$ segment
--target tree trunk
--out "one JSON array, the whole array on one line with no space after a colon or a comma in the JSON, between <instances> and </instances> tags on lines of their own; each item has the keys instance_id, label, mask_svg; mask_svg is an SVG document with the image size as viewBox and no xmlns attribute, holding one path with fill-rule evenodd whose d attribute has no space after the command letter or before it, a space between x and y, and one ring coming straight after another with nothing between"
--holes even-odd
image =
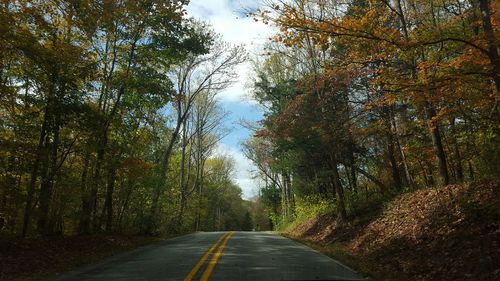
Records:
<instances>
[{"instance_id":1,"label":"tree trunk","mask_svg":"<svg viewBox=\"0 0 500 281\"><path fill-rule=\"evenodd\" d=\"M395 155L395 151L394 138L391 132L388 132L387 137L387 153L391 166L391 172L393 180L394 185L397 190L401 190L402 186L401 178L397 162Z\"/></svg>"},{"instance_id":2,"label":"tree trunk","mask_svg":"<svg viewBox=\"0 0 500 281\"><path fill-rule=\"evenodd\" d=\"M101 96L99 99L99 105L103 119L102 119L96 140L97 148L97 157L91 184L91 189L89 199L89 207L82 214L80 222L82 234L87 234L91 232L91 226L95 232L98 226L97 209L97 195L101 179L101 170L108 142L108 135L112 120L120 107L122 98L125 94L127 86L127 79L133 64L135 57L136 46L138 42L138 38L134 38L134 40L131 44L129 53L128 54L126 71L125 72L125 76L119 89L114 103L112 107L109 111L105 102L102 101L102 95L106 90L104 86L101 91Z\"/></svg>"},{"instance_id":3,"label":"tree trunk","mask_svg":"<svg viewBox=\"0 0 500 281\"><path fill-rule=\"evenodd\" d=\"M355 166L350 167L354 169L358 172L364 176L378 186L382 190L388 189L387 188L380 180L375 177L371 175L367 172L360 168ZM338 161L338 160L336 161L344 165L348 165L349 167L349 164L342 161Z\"/></svg>"},{"instance_id":4,"label":"tree trunk","mask_svg":"<svg viewBox=\"0 0 500 281\"><path fill-rule=\"evenodd\" d=\"M84 204L82 209L82 213L80 219L80 234L90 234L92 231L92 222L94 225L94 231L97 226L96 214L97 202L97 197L98 189L100 184L101 176L101 167L104 160L105 148L107 144L107 130L103 130L98 137L97 146L98 144L97 152L97 156L94 168L94 170L91 182L91 189L87 200Z\"/></svg>"},{"instance_id":5,"label":"tree trunk","mask_svg":"<svg viewBox=\"0 0 500 281\"><path fill-rule=\"evenodd\" d=\"M47 154L46 168L42 176L42 180L39 201L39 217L37 226L39 234L45 235L49 234L53 231L47 228L50 204L54 186L54 180L56 176L58 163L57 163L60 140L60 132L61 122L59 114L55 112L52 128L53 139L51 143L47 139L45 143L48 152L50 149L50 154Z\"/></svg>"},{"instance_id":6,"label":"tree trunk","mask_svg":"<svg viewBox=\"0 0 500 281\"><path fill-rule=\"evenodd\" d=\"M349 183L353 192L357 195L357 178L356 171L353 167L356 165L355 148L355 142L353 138L351 133L349 131L349 148L348 157L349 165L343 165L346 169L347 177L349 179Z\"/></svg>"},{"instance_id":7,"label":"tree trunk","mask_svg":"<svg viewBox=\"0 0 500 281\"><path fill-rule=\"evenodd\" d=\"M450 121L451 130L452 136L452 142L455 160L455 170L456 178L458 182L463 182L464 180L463 170L462 165L462 160L458 143L456 135L455 123L455 119L453 116Z\"/></svg>"},{"instance_id":8,"label":"tree trunk","mask_svg":"<svg viewBox=\"0 0 500 281\"><path fill-rule=\"evenodd\" d=\"M390 115L391 130L393 131L394 142L398 152L399 152L400 159L402 163L402 166L404 173L405 186L412 187L413 185L413 181L411 175L410 175L405 153L400 141L399 131L397 121L395 117L394 112L395 111L391 110ZM405 115L406 112L404 110L403 113Z\"/></svg>"},{"instance_id":9,"label":"tree trunk","mask_svg":"<svg viewBox=\"0 0 500 281\"><path fill-rule=\"evenodd\" d=\"M90 160L90 153L87 153L84 157L84 162L83 169L81 177L81 188L80 186L81 192L82 204L80 217L79 228L79 233L83 234L84 233L88 233L90 229L87 227L91 224L89 222L90 216L85 216L90 213L89 208L90 210L90 205L89 196L87 192L86 193L87 181L88 167Z\"/></svg>"},{"instance_id":10,"label":"tree trunk","mask_svg":"<svg viewBox=\"0 0 500 281\"><path fill-rule=\"evenodd\" d=\"M105 228L108 233L112 232L113 220L113 195L116 176L116 169L115 167L111 167L109 171L109 175L107 187L105 200L104 207L106 211L106 219Z\"/></svg>"},{"instance_id":11,"label":"tree trunk","mask_svg":"<svg viewBox=\"0 0 500 281\"><path fill-rule=\"evenodd\" d=\"M26 237L32 213L32 206L35 192L36 188L36 184L38 176L38 172L40 165L42 155L44 152L44 143L47 131L48 119L47 112L45 112L44 121L40 132L40 136L36 152L35 159L32 170L27 196L24 215L23 222L22 237Z\"/></svg>"},{"instance_id":12,"label":"tree trunk","mask_svg":"<svg viewBox=\"0 0 500 281\"><path fill-rule=\"evenodd\" d=\"M492 13L490 9L490 0L479 0L479 7L481 12L482 20L483 27L488 45L488 55L492 65L492 77L495 83L496 91L496 98L500 90L500 60L498 52L498 42L496 41L495 34L491 20L491 15ZM496 106L499 100L497 99L494 110L496 110Z\"/></svg>"},{"instance_id":13,"label":"tree trunk","mask_svg":"<svg viewBox=\"0 0 500 281\"><path fill-rule=\"evenodd\" d=\"M294 195L292 189L292 178L290 174L291 173L287 173L286 179L288 186L288 193L290 206L292 214L296 213L295 212L295 200Z\"/></svg>"},{"instance_id":14,"label":"tree trunk","mask_svg":"<svg viewBox=\"0 0 500 281\"><path fill-rule=\"evenodd\" d=\"M197 232L200 229L201 225L201 211L203 195L204 174L204 165L205 161L203 160L202 159L201 164L199 170L199 177L197 177L198 191L198 200L197 213L196 226L195 228ZM201 157L201 155L198 156Z\"/></svg>"},{"instance_id":15,"label":"tree trunk","mask_svg":"<svg viewBox=\"0 0 500 281\"><path fill-rule=\"evenodd\" d=\"M126 190L125 199L121 207L121 208L118 219L118 225L121 229L122 225L123 216L126 211L127 210L133 188L134 182L129 179L128 178Z\"/></svg>"},{"instance_id":16,"label":"tree trunk","mask_svg":"<svg viewBox=\"0 0 500 281\"><path fill-rule=\"evenodd\" d=\"M185 210L187 206L187 197L185 192L181 192L180 205L180 207L177 219L176 226L176 232L179 233L182 231L182 226L184 214Z\"/></svg>"},{"instance_id":17,"label":"tree trunk","mask_svg":"<svg viewBox=\"0 0 500 281\"><path fill-rule=\"evenodd\" d=\"M294 203L292 190L292 186L290 174L288 172L284 172L284 186L286 186L286 194L288 205L288 214L291 215L294 213L294 207L295 209Z\"/></svg>"},{"instance_id":18,"label":"tree trunk","mask_svg":"<svg viewBox=\"0 0 500 281\"><path fill-rule=\"evenodd\" d=\"M183 127L181 139L181 154L180 173L180 177L179 175L180 180L179 184L181 196L180 194L180 201L179 210L176 221L176 227L178 227L179 232L181 228L184 212L187 202L187 185L186 174L189 174L189 166L186 172L186 149L188 144L187 137L188 132L187 123L187 118L183 123Z\"/></svg>"},{"instance_id":19,"label":"tree trunk","mask_svg":"<svg viewBox=\"0 0 500 281\"><path fill-rule=\"evenodd\" d=\"M427 102L424 103L425 113L429 124L429 128L431 132L431 136L439 167L441 176L445 185L449 184L449 177L447 167L446 159L443 147L440 133L438 124L434 119L436 116L435 110L432 105ZM402 9L401 0L396 0L396 8L399 16L404 38L408 40L408 29L406 20ZM418 78L416 64L412 62L411 69L412 76L416 81Z\"/></svg>"},{"instance_id":20,"label":"tree trunk","mask_svg":"<svg viewBox=\"0 0 500 281\"><path fill-rule=\"evenodd\" d=\"M155 226L155 222L158 208L161 191L166 181L169 164L170 157L173 150L174 145L177 140L180 130L182 124L187 115L187 112L182 113L178 107L178 114L177 123L170 140L164 153L161 160L160 166L159 179L156 185L153 190L152 201L149 217L147 224L145 229L146 233L153 233ZM179 101L179 106L181 104Z\"/></svg>"},{"instance_id":21,"label":"tree trunk","mask_svg":"<svg viewBox=\"0 0 500 281\"><path fill-rule=\"evenodd\" d=\"M469 159L468 163L469 173L469 179L470 181L474 180L474 170L471 162Z\"/></svg>"},{"instance_id":22,"label":"tree trunk","mask_svg":"<svg viewBox=\"0 0 500 281\"><path fill-rule=\"evenodd\" d=\"M429 128L431 135L434 150L436 157L438 161L439 170L442 181L444 185L449 185L449 174L448 174L446 157L442 141L439 126L435 119L436 115L435 109L429 104L425 105L426 116L428 120Z\"/></svg>"},{"instance_id":23,"label":"tree trunk","mask_svg":"<svg viewBox=\"0 0 500 281\"><path fill-rule=\"evenodd\" d=\"M433 172L433 167L430 162L426 162L425 165L425 169L427 176L428 186L431 187L435 186L435 182Z\"/></svg>"},{"instance_id":24,"label":"tree trunk","mask_svg":"<svg viewBox=\"0 0 500 281\"><path fill-rule=\"evenodd\" d=\"M334 187L337 200L338 206L337 205L338 214L340 221L344 221L347 217L347 215L343 190L342 184L340 180L340 175L338 169L338 161L337 161L335 156L331 154L330 157L331 161L332 177L333 185Z\"/></svg>"},{"instance_id":25,"label":"tree trunk","mask_svg":"<svg viewBox=\"0 0 500 281\"><path fill-rule=\"evenodd\" d=\"M289 216L289 202L288 193L287 188L288 190L288 184L285 179L285 172L283 172L281 173L282 183L281 195L282 199L282 213L283 219L284 221L288 220Z\"/></svg>"},{"instance_id":26,"label":"tree trunk","mask_svg":"<svg viewBox=\"0 0 500 281\"><path fill-rule=\"evenodd\" d=\"M98 192L101 182L101 168L103 164L107 145L108 141L108 133L106 128L102 134L100 138L99 145L97 152L97 156L94 171L94 175L92 179L91 189L90 196L90 202L91 206L90 211L89 230L91 226L94 232L98 230L98 219L97 215L98 203L98 197L97 199Z\"/></svg>"},{"instance_id":27,"label":"tree trunk","mask_svg":"<svg viewBox=\"0 0 500 281\"><path fill-rule=\"evenodd\" d=\"M44 235L48 234L46 228L48 219L49 209L49 205L51 197L53 185L53 182L50 175L51 171L50 166L50 157L47 157L44 162L45 162L43 168L42 167L41 180L39 200L38 214L37 229L39 234ZM51 149L48 147L46 147L46 150ZM47 138L46 145L49 141Z\"/></svg>"}]
</instances>

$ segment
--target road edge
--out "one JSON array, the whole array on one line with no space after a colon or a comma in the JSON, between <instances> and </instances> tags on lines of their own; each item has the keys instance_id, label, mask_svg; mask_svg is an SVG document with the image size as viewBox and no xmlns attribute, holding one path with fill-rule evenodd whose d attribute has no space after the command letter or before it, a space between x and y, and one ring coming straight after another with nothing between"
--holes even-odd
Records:
<instances>
[{"instance_id":1,"label":"road edge","mask_svg":"<svg viewBox=\"0 0 500 281\"><path fill-rule=\"evenodd\" d=\"M371 271L357 258L346 251L339 245L323 245L303 238L290 235L286 233L280 232L275 232L281 236L292 240L308 247L333 259L338 263L347 268L363 276L366 281L370 281L383 280L383 278L377 276Z\"/></svg>"},{"instance_id":2,"label":"road edge","mask_svg":"<svg viewBox=\"0 0 500 281\"><path fill-rule=\"evenodd\" d=\"M196 234L196 232L188 233L163 237L153 237L149 240L145 240L133 246L116 250L101 253L94 257L84 260L80 263L71 265L63 270L59 270L45 273L43 275L35 276L29 281L55 281L80 272L84 272L90 270L103 264L111 263L112 262L140 252L145 251L159 244L169 243L183 237Z\"/></svg>"}]
</instances>

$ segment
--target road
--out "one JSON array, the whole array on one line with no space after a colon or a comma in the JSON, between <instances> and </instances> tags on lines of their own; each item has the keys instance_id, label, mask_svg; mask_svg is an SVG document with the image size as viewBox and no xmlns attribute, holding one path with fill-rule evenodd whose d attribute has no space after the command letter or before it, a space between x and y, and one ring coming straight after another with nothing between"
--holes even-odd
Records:
<instances>
[{"instance_id":1,"label":"road","mask_svg":"<svg viewBox=\"0 0 500 281\"><path fill-rule=\"evenodd\" d=\"M260 232L200 232L167 240L112 257L96 264L90 265L57 276L50 281L88 281L141 280L148 281L183 280L187 281L196 280L260 281L293 280L365 280L357 273L336 261L302 244L272 233Z\"/></svg>"}]
</instances>

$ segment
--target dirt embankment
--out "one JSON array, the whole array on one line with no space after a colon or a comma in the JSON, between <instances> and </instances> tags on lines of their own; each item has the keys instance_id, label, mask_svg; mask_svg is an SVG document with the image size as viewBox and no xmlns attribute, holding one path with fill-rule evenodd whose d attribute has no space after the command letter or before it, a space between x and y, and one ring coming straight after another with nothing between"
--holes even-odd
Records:
<instances>
[{"instance_id":1,"label":"dirt embankment","mask_svg":"<svg viewBox=\"0 0 500 281\"><path fill-rule=\"evenodd\" d=\"M6 241L0 241L0 281L22 281L40 280L53 274L71 269L76 266L97 261L107 256L144 245L158 240L158 238L133 236L92 235L94 236L87 236L61 237L10 240Z\"/></svg>"},{"instance_id":2,"label":"dirt embankment","mask_svg":"<svg viewBox=\"0 0 500 281\"><path fill-rule=\"evenodd\" d=\"M423 189L397 197L378 214L369 216L360 216L349 223L338 225L332 215L325 215L305 222L284 233L311 244L320 250L332 255L369 274L376 280L486 280L500 280L500 231L499 227L500 209L499 182L482 182L466 185L454 185L433 189Z\"/></svg>"}]
</instances>

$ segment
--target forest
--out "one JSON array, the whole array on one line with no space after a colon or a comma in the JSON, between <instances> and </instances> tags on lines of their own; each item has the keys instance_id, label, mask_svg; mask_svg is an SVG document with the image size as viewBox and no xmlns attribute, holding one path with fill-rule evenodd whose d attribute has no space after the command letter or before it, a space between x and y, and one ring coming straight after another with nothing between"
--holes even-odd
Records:
<instances>
[{"instance_id":1,"label":"forest","mask_svg":"<svg viewBox=\"0 0 500 281\"><path fill-rule=\"evenodd\" d=\"M259 198L266 206L275 226L285 225L302 214L310 213L312 208L319 212L334 211L341 221L352 217L366 202L422 188L464 183L482 179L497 179L500 174L499 98L500 76L500 62L498 52L499 1L475 0L466 1L446 0L406 1L400 0L311 1L295 0L291 1L266 1L266 7L251 14L257 20L276 25L278 30L265 50L266 56L254 60L253 97L264 109L264 120L254 126L255 135L244 143L245 154L254 162L266 183Z\"/></svg>"},{"instance_id":2,"label":"forest","mask_svg":"<svg viewBox=\"0 0 500 281\"><path fill-rule=\"evenodd\" d=\"M500 259L497 250L500 201L500 125L499 104L500 70L499 47L500 2L484 0L357 0L347 1L325 0L268 0L265 7L250 13L254 20L275 26L275 33L260 56L253 59L254 71L252 93L255 100L263 108L264 118L252 127L254 134L243 145L244 154L253 161L264 183L257 201L271 219L274 229L366 273L374 280L498 280L500 270L495 261Z\"/></svg>"},{"instance_id":3,"label":"forest","mask_svg":"<svg viewBox=\"0 0 500 281\"><path fill-rule=\"evenodd\" d=\"M241 199L241 190L231 178L235 165L229 156L212 154L214 148L228 132L219 122L229 114L222 109L215 95L235 81L234 67L246 60L247 54L243 48L226 42L205 23L185 16L186 1L7 1L1 2L0 15L0 156L0 212L4 223L2 235L21 236L68 234L115 233L183 233L196 230L251 229L248 203Z\"/></svg>"}]
</instances>

